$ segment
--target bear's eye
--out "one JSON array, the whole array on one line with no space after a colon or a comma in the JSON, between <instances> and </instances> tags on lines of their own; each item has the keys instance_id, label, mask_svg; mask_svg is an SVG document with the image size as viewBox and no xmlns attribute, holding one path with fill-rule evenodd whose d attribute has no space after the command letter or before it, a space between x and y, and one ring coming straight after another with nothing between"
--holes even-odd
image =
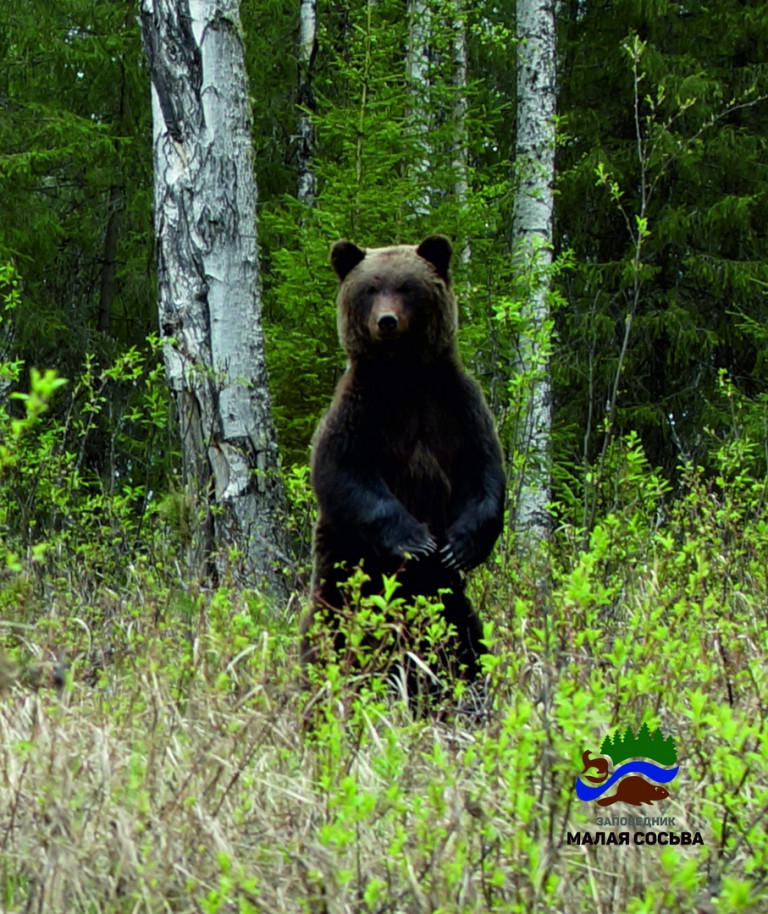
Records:
<instances>
[{"instance_id":1,"label":"bear's eye","mask_svg":"<svg viewBox=\"0 0 768 914\"><path fill-rule=\"evenodd\" d=\"M377 290L375 286L371 284L366 287L365 292L366 296L371 296L375 295Z\"/></svg>"},{"instance_id":2,"label":"bear's eye","mask_svg":"<svg viewBox=\"0 0 768 914\"><path fill-rule=\"evenodd\" d=\"M398 288L398 292L403 295L409 295L415 291L415 284L410 281L405 281L400 284Z\"/></svg>"}]
</instances>

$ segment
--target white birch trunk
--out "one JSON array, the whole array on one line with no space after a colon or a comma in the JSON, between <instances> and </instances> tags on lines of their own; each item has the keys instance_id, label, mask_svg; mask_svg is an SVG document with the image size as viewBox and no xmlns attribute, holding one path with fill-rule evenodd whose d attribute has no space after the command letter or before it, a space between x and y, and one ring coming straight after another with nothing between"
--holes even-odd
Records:
<instances>
[{"instance_id":1,"label":"white birch trunk","mask_svg":"<svg viewBox=\"0 0 768 914\"><path fill-rule=\"evenodd\" d=\"M411 94L410 120L415 140L415 154L412 167L418 182L419 190L415 200L415 211L417 215L424 216L430 212L430 188L431 148L429 140L430 120L429 106L430 98L430 78L428 45L430 37L431 11L428 0L408 0L409 18L409 44L406 62L406 72L409 82Z\"/></svg>"},{"instance_id":2,"label":"white birch trunk","mask_svg":"<svg viewBox=\"0 0 768 914\"><path fill-rule=\"evenodd\" d=\"M549 361L550 321L548 298L552 257L555 142L556 78L554 0L517 0L517 98L516 168L520 182L515 203L513 238L517 270L530 278L525 314L529 334L520 340L520 370L529 381L522 425L518 432L517 450L524 455L516 517L516 529L529 543L547 538L549 525L546 507L550 497L551 393Z\"/></svg>"},{"instance_id":3,"label":"white birch trunk","mask_svg":"<svg viewBox=\"0 0 768 914\"><path fill-rule=\"evenodd\" d=\"M455 176L454 193L461 210L465 207L469 188L468 173L468 136L466 120L468 107L467 96L467 64L466 15L463 4L459 3L454 28L453 46L454 66L454 84L456 91L454 106L455 141L454 170ZM462 267L466 267L471 259L471 249L469 237L465 237L460 246L458 259Z\"/></svg>"},{"instance_id":4,"label":"white birch trunk","mask_svg":"<svg viewBox=\"0 0 768 914\"><path fill-rule=\"evenodd\" d=\"M315 145L315 133L312 115L316 107L312 81L317 42L317 0L300 0L298 55L299 72L297 93L299 106L297 164L297 195L299 202L309 206L313 205L316 195L316 180L313 165L313 160Z\"/></svg>"},{"instance_id":5,"label":"white birch trunk","mask_svg":"<svg viewBox=\"0 0 768 914\"><path fill-rule=\"evenodd\" d=\"M278 595L284 588L278 571L280 537L276 515L282 504L275 431L272 423L262 331L256 236L256 188L253 170L249 100L237 0L140 0L142 36L152 83L156 229L160 327L163 337L166 374L177 404L186 481L197 504L198 528L192 560L198 574L204 566L220 575L242 568L247 582ZM240 552L236 566L228 561L233 546Z\"/></svg>"}]
</instances>

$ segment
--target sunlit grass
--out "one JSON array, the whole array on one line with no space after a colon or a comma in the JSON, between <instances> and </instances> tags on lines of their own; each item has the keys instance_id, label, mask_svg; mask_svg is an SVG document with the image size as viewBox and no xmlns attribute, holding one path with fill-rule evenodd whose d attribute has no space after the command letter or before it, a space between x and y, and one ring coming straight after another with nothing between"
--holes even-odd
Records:
<instances>
[{"instance_id":1,"label":"sunlit grass","mask_svg":"<svg viewBox=\"0 0 768 914\"><path fill-rule=\"evenodd\" d=\"M326 682L312 732L302 731L307 701L296 659L295 620L266 609L254 594L232 588L191 593L140 567L119 592L99 585L73 592L63 574L55 587L28 578L23 612L0 623L4 688L0 716L0 896L6 911L318 911L761 911L768 905L766 815L768 808L768 737L766 733L766 543L758 516L725 494L717 505L694 479L663 525L639 522L640 506L613 515L593 534L588 551L558 556L551 590L543 595L533 573L505 559L481 573L475 583L492 644L483 712L434 714L415 719L393 690ZM651 807L602 807L576 800L574 787L584 749L597 750L606 732L644 722L674 737L681 769L666 800ZM569 845L569 832L648 831L646 827L598 826L598 815L666 817L653 831L700 833L703 846ZM5 592L19 591L21 578L10 577ZM738 519L744 536L731 535Z\"/></svg>"}]
</instances>

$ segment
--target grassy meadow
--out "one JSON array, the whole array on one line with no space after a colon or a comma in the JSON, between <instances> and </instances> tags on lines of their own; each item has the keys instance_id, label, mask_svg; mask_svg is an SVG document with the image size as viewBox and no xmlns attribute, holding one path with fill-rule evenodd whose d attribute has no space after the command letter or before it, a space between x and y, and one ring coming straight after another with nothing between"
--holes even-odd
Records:
<instances>
[{"instance_id":1,"label":"grassy meadow","mask_svg":"<svg viewBox=\"0 0 768 914\"><path fill-rule=\"evenodd\" d=\"M585 539L562 523L546 556L522 564L506 542L470 583L492 644L482 696L473 705L459 687L437 712L414 719L401 699L377 679L354 683L332 666L308 693L300 688L296 626L303 593L279 608L227 582L213 591L190 586L167 555L147 549L126 557L120 575L98 562L98 547L9 559L0 594L0 909L7 912L329 912L668 912L768 911L768 663L766 639L768 544L764 481L739 470L740 454L727 455L716 479L688 470L673 497L630 446L617 479L615 506ZM680 769L667 798L650 806L581 802L574 793L585 749L596 755L605 734L644 723L674 738ZM700 843L649 843L648 833L699 835ZM599 844L569 843L568 835L600 832ZM621 824L622 816L660 817L656 824ZM314 702L314 729L302 728L308 702ZM630 834L626 844L606 843L611 832Z\"/></svg>"}]
</instances>

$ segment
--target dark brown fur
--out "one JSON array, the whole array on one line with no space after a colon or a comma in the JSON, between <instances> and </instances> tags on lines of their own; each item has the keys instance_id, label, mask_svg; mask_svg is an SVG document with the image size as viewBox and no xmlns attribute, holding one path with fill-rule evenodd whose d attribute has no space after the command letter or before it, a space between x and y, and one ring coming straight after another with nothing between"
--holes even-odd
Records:
<instances>
[{"instance_id":1,"label":"dark brown fur","mask_svg":"<svg viewBox=\"0 0 768 914\"><path fill-rule=\"evenodd\" d=\"M330 258L339 278L338 321L340 339L349 359L348 369L338 385L330 408L318 427L313 443L312 480L320 508L315 534L311 609L302 623L302 657L305 663L317 660L317 638L310 630L319 618L324 631L334 632L346 608L342 584L361 560L370 580L365 593L381 592L383 575L399 574L399 595L410 604L419 593L437 599L440 588L452 590L442 598L445 618L456 628L459 644L447 653L464 666L467 677L477 675L481 625L464 592L464 572L486 559L502 527L505 483L500 448L489 411L479 388L461 366L456 349L457 308L447 275L452 248L445 237L431 236L417 248L405 245L364 251L349 242L337 243Z\"/></svg>"}]
</instances>

